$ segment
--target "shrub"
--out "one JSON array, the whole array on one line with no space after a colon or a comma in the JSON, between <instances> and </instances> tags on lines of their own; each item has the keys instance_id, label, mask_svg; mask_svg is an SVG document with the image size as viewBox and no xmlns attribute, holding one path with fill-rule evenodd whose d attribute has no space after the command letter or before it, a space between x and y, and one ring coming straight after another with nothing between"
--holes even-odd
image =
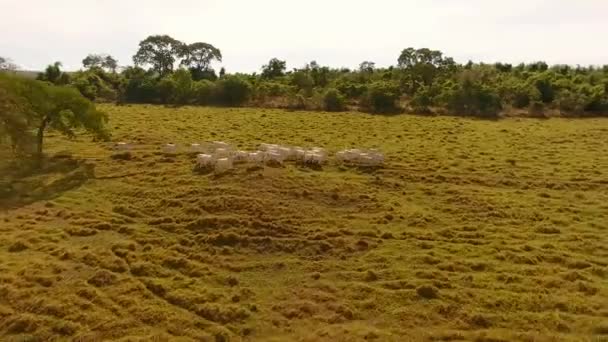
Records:
<instances>
[{"instance_id":1,"label":"shrub","mask_svg":"<svg viewBox=\"0 0 608 342\"><path fill-rule=\"evenodd\" d=\"M323 99L324 109L328 111L343 111L345 108L345 98L340 91L334 88L330 88L324 93Z\"/></svg>"},{"instance_id":2,"label":"shrub","mask_svg":"<svg viewBox=\"0 0 608 342\"><path fill-rule=\"evenodd\" d=\"M373 112L378 113L386 113L395 112L399 109L396 103L399 96L398 86L392 83L384 81L379 81L370 84L363 105Z\"/></svg>"},{"instance_id":3,"label":"shrub","mask_svg":"<svg viewBox=\"0 0 608 342\"><path fill-rule=\"evenodd\" d=\"M173 103L177 93L177 84L173 78L168 76L159 81L156 86L158 95L161 102L165 104Z\"/></svg>"},{"instance_id":4,"label":"shrub","mask_svg":"<svg viewBox=\"0 0 608 342\"><path fill-rule=\"evenodd\" d=\"M216 87L217 87L216 98L219 104L230 106L238 106L244 104L249 98L251 94L251 84L243 78L236 76L227 76L217 82Z\"/></svg>"},{"instance_id":5,"label":"shrub","mask_svg":"<svg viewBox=\"0 0 608 342\"><path fill-rule=\"evenodd\" d=\"M433 105L433 95L430 88L425 86L421 86L416 92L412 98L410 104L413 112L421 114L427 114L431 113L430 106Z\"/></svg>"},{"instance_id":6,"label":"shrub","mask_svg":"<svg viewBox=\"0 0 608 342\"><path fill-rule=\"evenodd\" d=\"M303 110L307 108L307 101L305 96L299 93L297 94L289 95L287 107L290 109L299 110Z\"/></svg>"},{"instance_id":7,"label":"shrub","mask_svg":"<svg viewBox=\"0 0 608 342\"><path fill-rule=\"evenodd\" d=\"M341 80L336 83L336 88L343 94L347 97L352 99L356 98L360 98L362 96L367 92L368 88L366 84L361 84L357 83L347 80Z\"/></svg>"},{"instance_id":8,"label":"shrub","mask_svg":"<svg viewBox=\"0 0 608 342\"><path fill-rule=\"evenodd\" d=\"M197 104L203 105L207 105L212 103L214 98L216 88L214 83L208 80L203 80L199 81L193 82L192 90L193 102Z\"/></svg>"},{"instance_id":9,"label":"shrub","mask_svg":"<svg viewBox=\"0 0 608 342\"><path fill-rule=\"evenodd\" d=\"M460 81L452 86L446 87L441 95L442 100L447 108L452 114L461 115L471 115L486 118L497 118L499 113L502 108L501 100L496 90L491 88L487 85L477 79L475 73L466 70L461 76Z\"/></svg>"}]
</instances>

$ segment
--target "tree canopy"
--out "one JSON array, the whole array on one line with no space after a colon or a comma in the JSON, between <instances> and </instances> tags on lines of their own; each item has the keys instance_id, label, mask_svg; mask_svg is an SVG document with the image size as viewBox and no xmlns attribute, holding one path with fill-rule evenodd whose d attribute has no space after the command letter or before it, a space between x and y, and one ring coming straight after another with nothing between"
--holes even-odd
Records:
<instances>
[{"instance_id":1,"label":"tree canopy","mask_svg":"<svg viewBox=\"0 0 608 342\"><path fill-rule=\"evenodd\" d=\"M4 74L0 74L0 108L2 108L1 126L0 130L11 139L13 146L30 142L35 144L37 153L42 154L43 148L44 134L47 129L52 129L69 137L74 137L77 129L83 129L99 138L107 137L108 133L105 127L107 116L103 113L97 110L94 104L82 96L77 89L65 86L58 86L43 82ZM35 141L26 138L35 136Z\"/></svg>"},{"instance_id":2,"label":"tree canopy","mask_svg":"<svg viewBox=\"0 0 608 342\"><path fill-rule=\"evenodd\" d=\"M118 62L115 58L110 55L106 54L90 54L85 58L83 59L82 63L85 69L89 69L97 67L97 68L101 68L105 69L110 72L115 72L118 66Z\"/></svg>"},{"instance_id":3,"label":"tree canopy","mask_svg":"<svg viewBox=\"0 0 608 342\"><path fill-rule=\"evenodd\" d=\"M167 35L152 35L139 43L139 48L137 52L133 57L133 60L136 66L147 65L151 65L152 67L161 77L173 72L176 59L185 54L185 48L184 43Z\"/></svg>"}]
</instances>

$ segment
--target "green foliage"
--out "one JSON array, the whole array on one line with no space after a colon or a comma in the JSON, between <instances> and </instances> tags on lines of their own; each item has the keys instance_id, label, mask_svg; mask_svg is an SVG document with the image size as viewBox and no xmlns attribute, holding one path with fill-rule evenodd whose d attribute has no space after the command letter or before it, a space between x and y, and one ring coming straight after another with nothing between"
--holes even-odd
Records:
<instances>
[{"instance_id":1,"label":"green foliage","mask_svg":"<svg viewBox=\"0 0 608 342\"><path fill-rule=\"evenodd\" d=\"M18 66L11 61L10 59L0 56L0 72L3 71L14 71L18 69Z\"/></svg>"},{"instance_id":2,"label":"green foliage","mask_svg":"<svg viewBox=\"0 0 608 342\"><path fill-rule=\"evenodd\" d=\"M154 76L139 67L128 67L123 73L123 77L128 80L124 90L124 98L126 102L143 103L154 103L157 101L158 93L156 85L158 81Z\"/></svg>"},{"instance_id":3,"label":"green foliage","mask_svg":"<svg viewBox=\"0 0 608 342\"><path fill-rule=\"evenodd\" d=\"M303 91L306 96L311 97L314 86L314 80L307 71L300 70L292 73L291 78L291 84L293 85L299 90Z\"/></svg>"},{"instance_id":4,"label":"green foliage","mask_svg":"<svg viewBox=\"0 0 608 342\"><path fill-rule=\"evenodd\" d=\"M43 82L6 75L0 75L0 94L3 94L2 107L8 107L11 117L20 117L19 124L15 124L16 121L2 120L10 124L3 125L3 129L18 129L16 133L25 136L31 136L33 129L36 133L36 145L38 154L42 154L44 133L49 128L69 137L74 137L77 129L84 129L98 138L104 138L108 136L105 126L107 116L96 109L94 104L82 96L78 90L72 87L56 86ZM14 131L11 135L15 135Z\"/></svg>"},{"instance_id":5,"label":"green foliage","mask_svg":"<svg viewBox=\"0 0 608 342\"><path fill-rule=\"evenodd\" d=\"M553 83L554 80L551 73L544 72L544 73L536 75L531 79L532 83L536 88L540 94L540 98L543 103L547 104L553 102L555 98L555 91Z\"/></svg>"},{"instance_id":6,"label":"green foliage","mask_svg":"<svg viewBox=\"0 0 608 342\"><path fill-rule=\"evenodd\" d=\"M105 69L109 72L116 72L118 65L118 61L110 55L106 54L90 54L85 58L84 58L82 62L83 66L87 69L96 68L101 68Z\"/></svg>"},{"instance_id":7,"label":"green foliage","mask_svg":"<svg viewBox=\"0 0 608 342\"><path fill-rule=\"evenodd\" d=\"M222 58L221 51L212 45L204 42L196 42L188 45L184 45L182 53L183 57L181 65L189 68L194 80L209 79L214 81L217 77L210 66L211 62L215 60L221 62Z\"/></svg>"},{"instance_id":8,"label":"green foliage","mask_svg":"<svg viewBox=\"0 0 608 342\"><path fill-rule=\"evenodd\" d=\"M323 99L324 109L328 111L343 111L345 108L345 98L343 94L338 90L334 88L329 88L325 93Z\"/></svg>"},{"instance_id":9,"label":"green foliage","mask_svg":"<svg viewBox=\"0 0 608 342\"><path fill-rule=\"evenodd\" d=\"M118 85L121 81L119 77L115 74L109 74L99 67L94 67L87 70L74 73L72 77L71 85L75 87L80 91L82 95L92 101L98 100L107 101L112 101L117 100L118 94Z\"/></svg>"},{"instance_id":10,"label":"green foliage","mask_svg":"<svg viewBox=\"0 0 608 342\"><path fill-rule=\"evenodd\" d=\"M502 104L497 91L480 81L478 74L470 70L464 70L461 74L458 82L449 87L446 87L440 96L445 104L446 108L453 114L458 115L469 115L487 118L497 118L499 113L502 108Z\"/></svg>"},{"instance_id":11,"label":"green foliage","mask_svg":"<svg viewBox=\"0 0 608 342\"><path fill-rule=\"evenodd\" d=\"M194 81L192 85L192 90L193 102L200 105L208 105L213 103L215 92L215 83L208 80L201 80L199 81Z\"/></svg>"},{"instance_id":12,"label":"green foliage","mask_svg":"<svg viewBox=\"0 0 608 342\"><path fill-rule=\"evenodd\" d=\"M69 74L61 72L60 62L49 66L38 78L54 84L70 84L90 100L141 103L241 105L247 103L256 106L299 108L327 108L325 96L329 104L336 90L354 108L380 113L397 112L400 108L399 99L409 99L409 108L418 113L447 113L493 117L504 108L505 115L511 115L512 109L528 109L535 117L543 112L556 113L558 109L564 115L606 115L608 111L608 68L559 65L550 66L544 62L514 65L503 63L488 64L469 62L461 66L438 50L406 48L399 54L397 66L377 67L372 61L364 61L355 69L326 67L312 61L302 68L287 72L286 62L275 58L263 66L261 73L228 75L223 67L219 72L219 77L211 66L212 62L223 60L219 49L210 44L202 42L186 44L165 35L155 35L142 41L134 58L136 65L150 65L151 69L146 70L138 66L125 68L120 74L114 72L117 63L110 55L92 54L82 60L86 70ZM174 63L180 59L182 69L174 71ZM6 59L0 59L0 67L6 64ZM520 110L516 114L526 113Z\"/></svg>"},{"instance_id":13,"label":"green foliage","mask_svg":"<svg viewBox=\"0 0 608 342\"><path fill-rule=\"evenodd\" d=\"M279 77L284 76L286 68L286 62L280 60L276 58L272 58L267 65L262 66L262 75L261 73L262 78L271 79Z\"/></svg>"},{"instance_id":14,"label":"green foliage","mask_svg":"<svg viewBox=\"0 0 608 342\"><path fill-rule=\"evenodd\" d=\"M70 79L69 75L61 70L61 66L62 66L61 62L55 62L54 64L48 65L43 73L38 74L37 79L43 81L49 82L56 85L66 85L70 83Z\"/></svg>"},{"instance_id":15,"label":"green foliage","mask_svg":"<svg viewBox=\"0 0 608 342\"><path fill-rule=\"evenodd\" d=\"M411 100L410 105L414 113L423 114L427 114L431 113L430 107L434 104L433 99L434 101L434 95L430 87L424 86L418 88Z\"/></svg>"},{"instance_id":16,"label":"green foliage","mask_svg":"<svg viewBox=\"0 0 608 342\"><path fill-rule=\"evenodd\" d=\"M288 85L279 82L263 80L257 83L254 90L255 96L258 100L265 100L269 98L284 96L294 93L293 89Z\"/></svg>"},{"instance_id":17,"label":"green foliage","mask_svg":"<svg viewBox=\"0 0 608 342\"><path fill-rule=\"evenodd\" d=\"M159 97L161 103L168 104L176 102L177 92L177 83L173 77L167 76L159 81L157 84L157 93Z\"/></svg>"},{"instance_id":18,"label":"green foliage","mask_svg":"<svg viewBox=\"0 0 608 342\"><path fill-rule=\"evenodd\" d=\"M399 96L398 85L384 81L378 81L369 85L368 91L365 96L365 104L368 109L369 110L376 113L391 113L399 111L397 103Z\"/></svg>"},{"instance_id":19,"label":"green foliage","mask_svg":"<svg viewBox=\"0 0 608 342\"><path fill-rule=\"evenodd\" d=\"M217 81L216 86L216 99L219 104L230 106L239 106L245 104L251 95L251 84L245 78L238 76L227 76Z\"/></svg>"},{"instance_id":20,"label":"green foliage","mask_svg":"<svg viewBox=\"0 0 608 342\"><path fill-rule=\"evenodd\" d=\"M133 60L136 66L145 65L151 65L153 69L162 77L167 75L172 72L177 57L184 55L186 51L183 43L167 35L152 35L139 43L139 48L137 52L133 57Z\"/></svg>"},{"instance_id":21,"label":"green foliage","mask_svg":"<svg viewBox=\"0 0 608 342\"><path fill-rule=\"evenodd\" d=\"M335 88L339 90L343 94L350 99L354 99L362 97L368 90L368 85L364 84L356 83L344 78L342 78L335 82Z\"/></svg>"},{"instance_id":22,"label":"green foliage","mask_svg":"<svg viewBox=\"0 0 608 342\"><path fill-rule=\"evenodd\" d=\"M537 88L528 82L522 82L515 78L510 78L504 81L500 86L499 93L504 102L511 103L514 108L527 108L532 102L540 101L541 95Z\"/></svg>"},{"instance_id":23,"label":"green foliage","mask_svg":"<svg viewBox=\"0 0 608 342\"><path fill-rule=\"evenodd\" d=\"M177 104L186 104L192 97L193 82L192 77L189 71L184 69L180 69L171 76L175 82L176 87L173 101Z\"/></svg>"}]
</instances>

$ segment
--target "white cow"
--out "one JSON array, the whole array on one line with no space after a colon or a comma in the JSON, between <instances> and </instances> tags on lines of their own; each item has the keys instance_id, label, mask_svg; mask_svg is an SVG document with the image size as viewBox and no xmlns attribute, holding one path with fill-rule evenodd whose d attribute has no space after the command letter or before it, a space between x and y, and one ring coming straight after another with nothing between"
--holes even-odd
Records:
<instances>
[{"instance_id":1,"label":"white cow","mask_svg":"<svg viewBox=\"0 0 608 342\"><path fill-rule=\"evenodd\" d=\"M223 173L233 168L232 160L228 158L220 158L222 159L217 159L215 165L215 172L218 173Z\"/></svg>"},{"instance_id":2,"label":"white cow","mask_svg":"<svg viewBox=\"0 0 608 342\"><path fill-rule=\"evenodd\" d=\"M199 154L198 153L196 163L197 161L197 167L202 168L208 168L214 165L214 159L212 155L206 154Z\"/></svg>"}]
</instances>

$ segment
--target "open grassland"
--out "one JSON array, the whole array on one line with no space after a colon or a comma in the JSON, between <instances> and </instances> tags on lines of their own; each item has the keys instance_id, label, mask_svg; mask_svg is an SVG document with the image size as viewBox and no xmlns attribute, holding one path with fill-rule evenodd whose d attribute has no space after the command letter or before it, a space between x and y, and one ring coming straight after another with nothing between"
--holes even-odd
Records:
<instances>
[{"instance_id":1,"label":"open grassland","mask_svg":"<svg viewBox=\"0 0 608 342\"><path fill-rule=\"evenodd\" d=\"M18 176L2 171L12 188L0 203L0 341L82 340L167 341L416 341L441 340L514 341L608 341L608 120L512 119L493 122L458 118L286 112L275 110L138 106L104 107L110 115L114 140L135 143L132 160L112 159L111 143L91 143L85 136L72 141L54 135L48 138L48 154L62 153L48 161L43 171ZM332 151L348 147L379 148L387 154L386 168L374 171L328 165L316 171L291 164L281 168L254 169L243 165L223 176L193 173L194 157L184 154L168 159L159 153L160 143L186 143L222 139L244 149L252 149L262 142L325 147Z\"/></svg>"}]
</instances>

